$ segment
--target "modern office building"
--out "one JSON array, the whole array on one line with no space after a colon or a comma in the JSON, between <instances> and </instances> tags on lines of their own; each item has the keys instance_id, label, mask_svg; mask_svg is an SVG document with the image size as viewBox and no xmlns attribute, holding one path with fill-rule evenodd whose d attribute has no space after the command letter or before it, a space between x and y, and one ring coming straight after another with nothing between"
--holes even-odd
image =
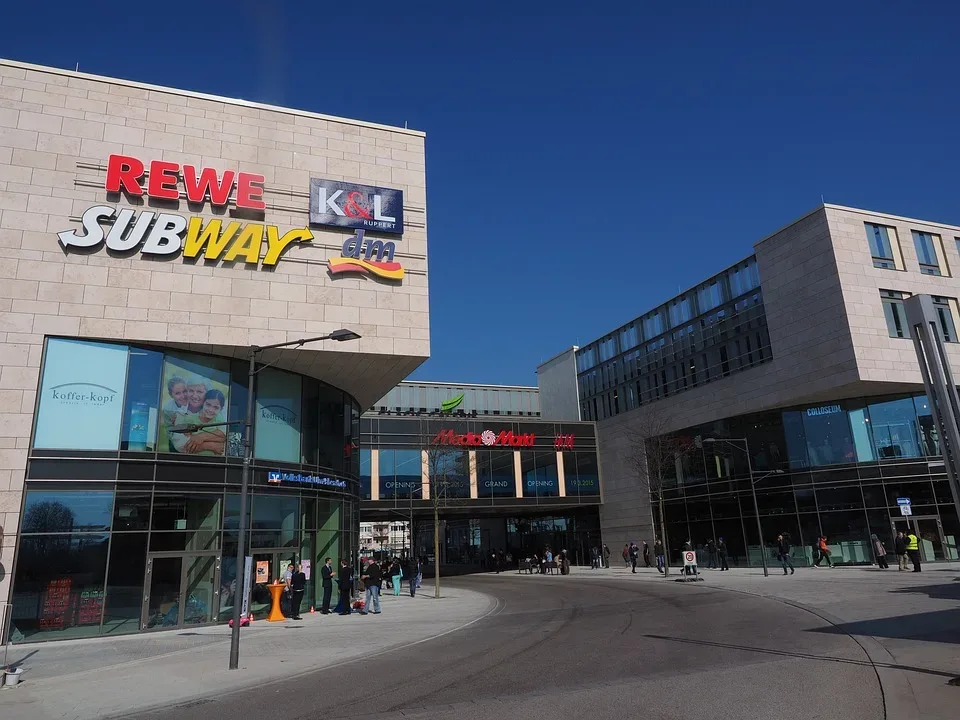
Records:
<instances>
[{"instance_id":1,"label":"modern office building","mask_svg":"<svg viewBox=\"0 0 960 720\"><path fill-rule=\"evenodd\" d=\"M811 558L810 546L823 534L837 562L866 563L872 560L870 537L877 534L891 553L894 531L914 529L926 560L956 559L960 525L945 473L939 445L902 302L912 294L932 294L950 361L959 368L960 227L832 205L824 205L755 243L753 255L575 351L578 410L567 409L567 417L597 420L604 491L601 521L604 542L611 544L654 537L649 488L633 462L638 441L654 432L673 438L678 455L667 470L664 491L667 536L673 556L687 539L699 545L723 536L735 564L759 564L761 547L751 485L756 491L763 545L770 548L781 531L792 535L797 558ZM569 386L570 377L548 368L539 375L544 407L557 382Z\"/></svg>"},{"instance_id":2,"label":"modern office building","mask_svg":"<svg viewBox=\"0 0 960 720\"><path fill-rule=\"evenodd\" d=\"M360 419L361 518L375 527L397 522L410 523L411 531L403 546L424 557L433 555L433 514L435 504L441 519L440 562L444 564L480 565L486 553L496 549L511 553L515 560L549 546L555 550L567 549L573 562L587 562L590 548L599 543L599 510L601 491L594 422L556 422L540 417L538 388L405 381L372 406Z\"/></svg>"},{"instance_id":3,"label":"modern office building","mask_svg":"<svg viewBox=\"0 0 960 720\"><path fill-rule=\"evenodd\" d=\"M276 579L293 557L303 561L309 575L308 602L319 581L315 571L326 556L351 556L358 546L360 481L360 415L429 356L424 140L423 132L0 60L0 441L0 600L14 641L75 637L224 621L233 607L240 519L240 485L250 348L351 330L359 339L319 342L258 353L253 402L251 499L245 540L258 584ZM263 593L253 592L253 609L263 607Z\"/></svg>"}]
</instances>

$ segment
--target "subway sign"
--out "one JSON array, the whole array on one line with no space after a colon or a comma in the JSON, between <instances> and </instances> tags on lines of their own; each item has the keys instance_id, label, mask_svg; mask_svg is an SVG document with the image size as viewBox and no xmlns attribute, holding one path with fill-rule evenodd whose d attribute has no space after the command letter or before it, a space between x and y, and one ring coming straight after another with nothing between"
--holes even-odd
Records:
<instances>
[{"instance_id":1,"label":"subway sign","mask_svg":"<svg viewBox=\"0 0 960 720\"><path fill-rule=\"evenodd\" d=\"M502 431L495 433L490 430L485 430L480 433L469 432L464 434L459 434L452 430L448 429L439 431L432 441L432 445L446 445L472 447L533 447L536 439L536 434L518 434L511 431Z\"/></svg>"},{"instance_id":2,"label":"subway sign","mask_svg":"<svg viewBox=\"0 0 960 720\"><path fill-rule=\"evenodd\" d=\"M94 205L81 214L81 230L65 230L57 234L62 247L91 249L103 244L113 252L130 254L136 252L152 256L174 256L182 253L184 258L203 258L210 261L241 262L253 266L275 266L290 244L312 241L313 233L306 227L293 229L281 234L278 227L258 222L190 217L172 213ZM110 155L104 188L109 195L146 196L160 201L175 202L185 198L188 203L199 205L209 202L213 207L224 208L232 203L240 210L261 215L266 207L263 198L264 177L257 174L227 170L221 173L214 169L154 159L149 165L132 156Z\"/></svg>"}]
</instances>

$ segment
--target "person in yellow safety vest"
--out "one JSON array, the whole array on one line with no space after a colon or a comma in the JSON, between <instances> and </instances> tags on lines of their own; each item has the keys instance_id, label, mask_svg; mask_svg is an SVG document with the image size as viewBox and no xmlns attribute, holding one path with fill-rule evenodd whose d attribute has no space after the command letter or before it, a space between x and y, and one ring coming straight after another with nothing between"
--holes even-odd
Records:
<instances>
[{"instance_id":1,"label":"person in yellow safety vest","mask_svg":"<svg viewBox=\"0 0 960 720\"><path fill-rule=\"evenodd\" d=\"M921 566L919 544L918 537L911 531L907 533L906 540L906 546L907 554L909 557L913 564L913 572L921 572Z\"/></svg>"}]
</instances>

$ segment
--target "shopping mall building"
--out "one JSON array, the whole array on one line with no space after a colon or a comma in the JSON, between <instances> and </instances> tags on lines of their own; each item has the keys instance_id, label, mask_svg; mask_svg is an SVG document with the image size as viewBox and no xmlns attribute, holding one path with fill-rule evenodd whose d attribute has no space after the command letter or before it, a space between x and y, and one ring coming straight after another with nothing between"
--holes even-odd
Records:
<instances>
[{"instance_id":1,"label":"shopping mall building","mask_svg":"<svg viewBox=\"0 0 960 720\"><path fill-rule=\"evenodd\" d=\"M360 438L361 519L370 530L370 550L378 537L387 540L394 555L410 550L429 560L434 551L434 509L440 518L439 561L451 571L482 567L491 552L500 551L517 561L549 547L556 551L566 550L574 564L589 564L590 550L600 544L598 513L602 492L594 422L558 421L541 416L538 388L407 381L390 391L361 417Z\"/></svg>"},{"instance_id":2,"label":"shopping mall building","mask_svg":"<svg viewBox=\"0 0 960 720\"><path fill-rule=\"evenodd\" d=\"M250 549L258 582L274 580L295 556L309 573L308 604L319 582L317 570L325 557L349 556L357 546L361 476L361 414L429 356L424 137L422 132L0 60L0 550L0 597L13 641L74 637L223 621L233 611L240 518L240 487L250 348L349 331L358 336L257 353L253 409L251 494L244 545Z\"/></svg>"},{"instance_id":3,"label":"shopping mall building","mask_svg":"<svg viewBox=\"0 0 960 720\"><path fill-rule=\"evenodd\" d=\"M794 560L811 561L811 545L824 534L837 563L871 563L873 533L893 552L892 536L899 530L913 530L919 536L925 561L957 559L960 524L945 472L937 428L931 413L904 310L904 299L913 294L932 295L938 329L955 372L960 366L958 297L960 293L960 227L831 205L824 205L756 242L751 256L585 346L566 351L538 368L542 412L556 419L597 420L604 494L600 515L603 540L612 547L631 540L652 540L655 534L648 487L633 461L638 443L652 435L671 437L680 451L665 469L664 498L668 544L675 561L685 540L702 547L710 539L725 538L733 564L760 564L758 520L769 559L778 534L788 532L795 543Z\"/></svg>"}]
</instances>

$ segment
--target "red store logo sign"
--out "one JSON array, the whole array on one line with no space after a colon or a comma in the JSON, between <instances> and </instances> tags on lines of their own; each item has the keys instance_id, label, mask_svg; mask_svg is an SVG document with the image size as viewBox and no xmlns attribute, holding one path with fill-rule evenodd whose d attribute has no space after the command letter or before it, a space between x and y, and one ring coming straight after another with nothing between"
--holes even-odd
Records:
<instances>
[{"instance_id":1,"label":"red store logo sign","mask_svg":"<svg viewBox=\"0 0 960 720\"><path fill-rule=\"evenodd\" d=\"M555 449L559 451L567 449L573 449L575 442L575 434L560 434L555 437Z\"/></svg>"},{"instance_id":2,"label":"red store logo sign","mask_svg":"<svg viewBox=\"0 0 960 720\"><path fill-rule=\"evenodd\" d=\"M441 430L433 439L432 444L474 447L533 447L535 442L536 434L516 434L511 431L503 431L496 433L490 430L485 430L481 433L469 432L461 435L452 430Z\"/></svg>"}]
</instances>

